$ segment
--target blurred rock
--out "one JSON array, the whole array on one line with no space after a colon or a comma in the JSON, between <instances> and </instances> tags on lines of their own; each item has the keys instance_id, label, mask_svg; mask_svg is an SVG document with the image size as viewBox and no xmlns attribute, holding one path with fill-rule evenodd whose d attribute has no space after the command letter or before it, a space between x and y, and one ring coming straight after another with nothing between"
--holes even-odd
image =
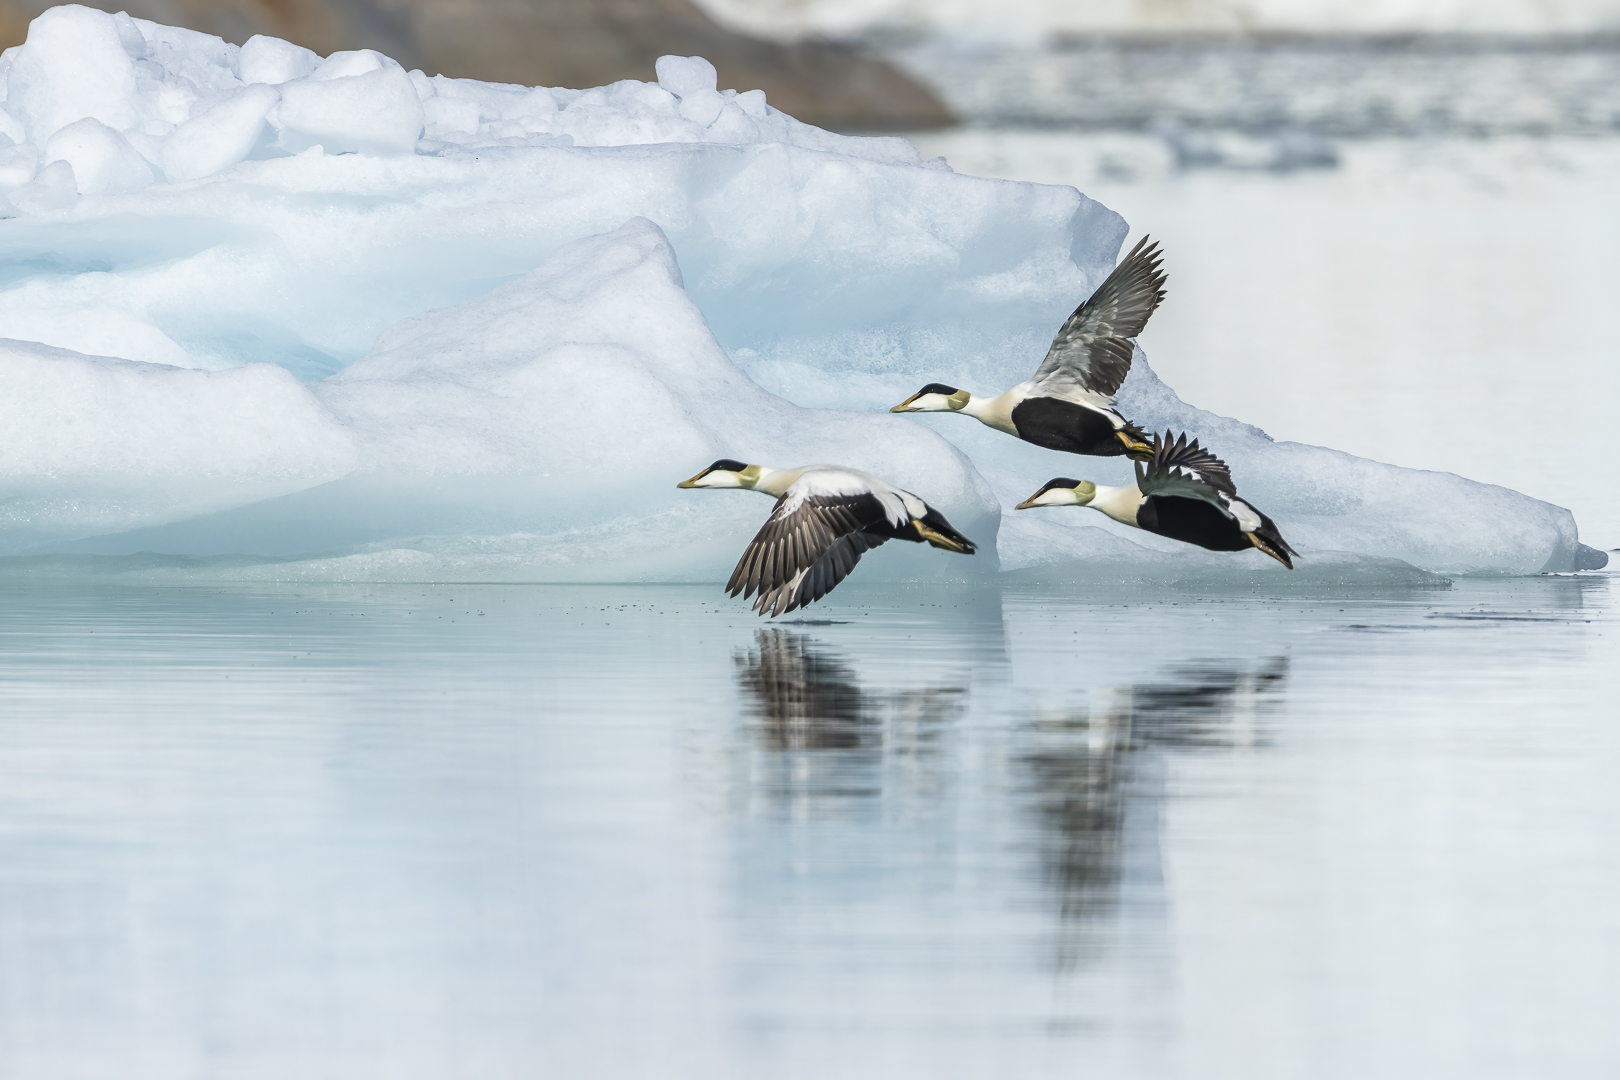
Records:
<instances>
[{"instance_id":1,"label":"blurred rock","mask_svg":"<svg viewBox=\"0 0 1620 1080\"><path fill-rule=\"evenodd\" d=\"M951 113L927 88L888 64L843 44L819 41L786 44L744 36L720 26L689 0L127 0L87 5L172 25L181 25L240 44L256 33L287 39L326 55L336 50L372 48L430 74L532 85L591 87L629 78L651 80L655 58L663 54L702 55L716 65L721 88L763 89L772 105L806 122L839 130L892 130L940 127L954 122ZM51 4L30 0L0 0L0 47L22 43L29 22Z\"/></svg>"}]
</instances>

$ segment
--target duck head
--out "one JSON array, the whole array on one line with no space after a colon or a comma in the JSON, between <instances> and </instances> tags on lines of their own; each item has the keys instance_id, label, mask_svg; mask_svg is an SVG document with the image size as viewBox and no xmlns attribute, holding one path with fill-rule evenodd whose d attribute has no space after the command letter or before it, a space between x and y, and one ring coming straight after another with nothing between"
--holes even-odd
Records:
<instances>
[{"instance_id":1,"label":"duck head","mask_svg":"<svg viewBox=\"0 0 1620 1080\"><path fill-rule=\"evenodd\" d=\"M677 488L754 488L765 471L762 466L745 464L731 459L720 459L690 478L677 484Z\"/></svg>"},{"instance_id":2,"label":"duck head","mask_svg":"<svg viewBox=\"0 0 1620 1080\"><path fill-rule=\"evenodd\" d=\"M968 392L941 383L930 383L902 403L891 408L890 413L931 412L951 412L964 410L973 396Z\"/></svg>"},{"instance_id":3,"label":"duck head","mask_svg":"<svg viewBox=\"0 0 1620 1080\"><path fill-rule=\"evenodd\" d=\"M1095 483L1067 478L1054 478L1014 508L1020 510L1048 506L1089 505L1096 496L1097 490Z\"/></svg>"}]
</instances>

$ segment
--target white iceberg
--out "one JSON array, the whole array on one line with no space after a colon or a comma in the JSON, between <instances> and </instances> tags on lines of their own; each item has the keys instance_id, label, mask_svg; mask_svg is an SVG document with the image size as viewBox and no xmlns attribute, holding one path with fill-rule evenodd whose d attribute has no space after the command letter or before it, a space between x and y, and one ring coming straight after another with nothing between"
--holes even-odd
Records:
<instances>
[{"instance_id":1,"label":"white iceberg","mask_svg":"<svg viewBox=\"0 0 1620 1080\"><path fill-rule=\"evenodd\" d=\"M617 231L568 244L540 268L473 300L408 319L381 335L370 355L329 379L302 385L280 366L257 364L210 372L75 354L35 344L0 342L0 378L39 409L25 426L0 434L0 454L13 495L2 523L13 544L100 553L259 554L345 552L290 571L276 561L277 576L406 577L424 574L556 580L723 578L771 504L746 493L692 494L674 483L719 457L799 465L813 452L922 488L953 521L991 546L990 557L942 569L942 577L993 574L999 503L967 458L939 436L882 414L803 409L767 393L731 362L682 288L672 248L657 225L638 217ZM882 561L879 573L914 576L928 564L920 548Z\"/></svg>"},{"instance_id":2,"label":"white iceberg","mask_svg":"<svg viewBox=\"0 0 1620 1080\"><path fill-rule=\"evenodd\" d=\"M1028 376L1061 318L1108 273L1127 230L1119 216L1071 189L960 176L898 139L851 139L801 124L749 93L717 89L713 67L698 58L664 57L655 83L628 81L590 90L517 87L425 76L372 51L318 55L262 36L239 48L207 36L70 5L39 16L26 44L0 55L0 331L0 374L15 421L0 428L0 554L154 552L219 558L232 575L363 579L720 580L769 507L757 495L677 492L673 483L722 455L787 466L828 460L872 471L923 495L982 546L972 561L886 548L863 564L862 576L937 577L1077 563L1101 574L1207 565L1212 575L1261 573L1258 553L1216 557L1080 513L1004 511L1054 474L1120 482L1128 464L1052 454L952 417L894 417L882 411L929 380L995 390ZM1287 443L1182 404L1139 356L1121 401L1144 427L1189 429L1231 463L1242 493L1273 516L1307 563L1374 570L1401 562L1439 573L1530 573L1591 565L1568 512L1504 489Z\"/></svg>"}]
</instances>

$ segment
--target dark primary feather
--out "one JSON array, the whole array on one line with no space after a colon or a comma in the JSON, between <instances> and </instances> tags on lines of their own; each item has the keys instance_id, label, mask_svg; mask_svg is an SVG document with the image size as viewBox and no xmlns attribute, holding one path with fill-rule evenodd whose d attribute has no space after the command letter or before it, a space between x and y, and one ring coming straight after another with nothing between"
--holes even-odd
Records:
<instances>
[{"instance_id":1,"label":"dark primary feather","mask_svg":"<svg viewBox=\"0 0 1620 1080\"><path fill-rule=\"evenodd\" d=\"M1235 517L1228 501L1236 495L1229 470L1224 462L1198 447L1196 440L1189 444L1185 434L1175 441L1168 430L1162 438L1156 434L1152 438L1154 457L1145 465L1138 461L1135 465L1137 486L1144 496L1175 497L1206 501L1229 517Z\"/></svg>"},{"instance_id":2,"label":"dark primary feather","mask_svg":"<svg viewBox=\"0 0 1620 1080\"><path fill-rule=\"evenodd\" d=\"M880 502L872 495L808 496L791 514L779 512L789 496L784 493L771 516L749 544L727 583L728 594L750 596L759 591L754 610L777 615L820 599L847 576L864 552L882 544L887 538L862 531L868 527L887 525L887 516ZM795 587L793 580L802 569L806 573Z\"/></svg>"},{"instance_id":3,"label":"dark primary feather","mask_svg":"<svg viewBox=\"0 0 1620 1080\"><path fill-rule=\"evenodd\" d=\"M1160 268L1162 257L1158 246L1144 237L1100 286L1061 326L1033 379L1040 391L1061 395L1064 390L1083 390L1110 397L1116 393L1129 371L1133 353L1131 338L1137 337L1164 296L1165 275Z\"/></svg>"},{"instance_id":4,"label":"dark primary feather","mask_svg":"<svg viewBox=\"0 0 1620 1080\"><path fill-rule=\"evenodd\" d=\"M1289 568L1294 568L1290 556L1297 558L1298 554L1284 539L1273 520L1245 500L1239 499L1227 465L1208 451L1200 448L1196 439L1189 441L1185 433L1174 439L1167 429L1163 436L1152 435L1154 457L1145 467L1141 462L1135 465L1138 488L1146 496L1177 497L1206 501L1219 508L1229 517L1237 519L1231 504L1251 510L1262 522L1252 533L1267 545L1264 549Z\"/></svg>"},{"instance_id":5,"label":"dark primary feather","mask_svg":"<svg viewBox=\"0 0 1620 1080\"><path fill-rule=\"evenodd\" d=\"M776 616L817 601L831 591L852 571L863 553L886 542L887 538L864 532L856 532L836 539L823 557L814 564L795 587L790 578L774 589L762 589L753 606L758 613Z\"/></svg>"},{"instance_id":6,"label":"dark primary feather","mask_svg":"<svg viewBox=\"0 0 1620 1080\"><path fill-rule=\"evenodd\" d=\"M1145 469L1140 462L1136 466L1139 487L1145 494L1149 491L1142 483L1155 484L1163 475L1176 471L1193 474L1214 490L1229 497L1236 497L1236 490L1226 463L1208 451L1200 448L1196 438L1189 442L1185 433L1174 439L1168 428L1162 437L1155 433L1151 438L1155 454Z\"/></svg>"}]
</instances>

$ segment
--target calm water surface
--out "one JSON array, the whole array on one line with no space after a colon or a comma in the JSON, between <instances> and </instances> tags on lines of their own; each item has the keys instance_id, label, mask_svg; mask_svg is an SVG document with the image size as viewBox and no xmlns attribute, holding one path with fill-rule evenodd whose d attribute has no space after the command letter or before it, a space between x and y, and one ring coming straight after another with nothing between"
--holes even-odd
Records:
<instances>
[{"instance_id":1,"label":"calm water surface","mask_svg":"<svg viewBox=\"0 0 1620 1080\"><path fill-rule=\"evenodd\" d=\"M4 583L0 605L0 1075L19 1078L460 1077L1612 1077L1620 1068L1620 647L1612 576L1459 582L1451 590L1219 595L847 586L803 621L758 622L712 587L360 586L240 590Z\"/></svg>"}]
</instances>

